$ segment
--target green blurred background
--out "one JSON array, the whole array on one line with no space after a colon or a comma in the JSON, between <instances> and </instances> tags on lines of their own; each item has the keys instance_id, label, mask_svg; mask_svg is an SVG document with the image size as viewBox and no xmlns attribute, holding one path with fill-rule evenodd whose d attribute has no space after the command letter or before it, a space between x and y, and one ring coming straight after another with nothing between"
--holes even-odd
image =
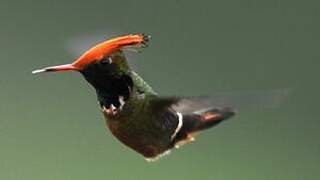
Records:
<instances>
[{"instance_id":1,"label":"green blurred background","mask_svg":"<svg viewBox=\"0 0 320 180\"><path fill-rule=\"evenodd\" d=\"M162 180L166 179L265 180L283 180L320 179L320 155L318 104L319 96L319 59L320 5L319 1L277 0L265 0L261 1L247 0L184 1L180 0L138 1L83 1L6 1L0 0L0 101L0 180L56 180L149 179ZM77 73L48 74L36 76L31 74L32 70L41 67L72 62L80 53L73 53L78 48L85 48L104 39L119 35L139 32L152 34L151 46L139 54L129 54L130 60L136 70L160 93L166 95L203 95L216 91L291 88L290 95L281 107L273 110L240 112L238 116L216 128L198 135L197 141L172 152L172 154L155 163L148 163L140 156L120 143L106 131L103 118L99 111L94 91Z\"/></svg>"}]
</instances>

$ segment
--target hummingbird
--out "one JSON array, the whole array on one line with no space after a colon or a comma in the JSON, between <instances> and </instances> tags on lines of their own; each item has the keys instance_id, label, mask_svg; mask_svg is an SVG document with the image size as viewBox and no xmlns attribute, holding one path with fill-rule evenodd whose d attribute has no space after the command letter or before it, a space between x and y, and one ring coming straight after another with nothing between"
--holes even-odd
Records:
<instances>
[{"instance_id":1,"label":"hummingbird","mask_svg":"<svg viewBox=\"0 0 320 180\"><path fill-rule=\"evenodd\" d=\"M181 97L177 96L167 97L158 95L129 65L126 57L124 51L129 50L139 50L147 46L151 36L140 34L130 34L111 39L96 45L87 51L72 63L63 65L48 67L31 72L34 74L46 72L53 72L76 71L80 72L88 83L95 89L99 106L106 122L106 125L113 135L121 142L143 156L147 161L154 161L167 154L172 149L177 148L186 143L193 141L195 133L215 126L219 124L223 121L235 115L235 111L232 107L226 106L216 107L209 97Z\"/></svg>"}]
</instances>

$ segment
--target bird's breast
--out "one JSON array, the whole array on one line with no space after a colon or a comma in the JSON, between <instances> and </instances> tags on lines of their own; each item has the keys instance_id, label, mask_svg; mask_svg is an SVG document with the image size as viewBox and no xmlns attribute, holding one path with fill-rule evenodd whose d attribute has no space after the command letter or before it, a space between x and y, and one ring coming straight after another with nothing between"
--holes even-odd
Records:
<instances>
[{"instance_id":1,"label":"bird's breast","mask_svg":"<svg viewBox=\"0 0 320 180\"><path fill-rule=\"evenodd\" d=\"M146 133L144 136L143 132L137 132L130 130L129 130L122 125L121 126L121 122L113 121L108 121L107 119L107 126L108 128L115 137L121 142L134 150L140 154L147 158L151 158L155 157L163 152L162 148L155 143L151 143L148 135Z\"/></svg>"}]
</instances>

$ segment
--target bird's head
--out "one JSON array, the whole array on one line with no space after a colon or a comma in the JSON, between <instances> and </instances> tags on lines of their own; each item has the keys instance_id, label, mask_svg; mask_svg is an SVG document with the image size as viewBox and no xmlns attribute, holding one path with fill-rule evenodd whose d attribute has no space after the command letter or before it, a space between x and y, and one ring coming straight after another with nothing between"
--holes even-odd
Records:
<instances>
[{"instance_id":1,"label":"bird's head","mask_svg":"<svg viewBox=\"0 0 320 180\"><path fill-rule=\"evenodd\" d=\"M107 75L111 75L115 73L121 73L125 71L128 71L129 67L122 51L124 49L131 49L135 48L146 47L148 41L150 37L142 34L131 34L129 35L123 36L111 39L101 43L93 47L87 51L85 53L72 63L70 64L61 65L48 67L36 70L31 73L35 74L49 72L77 71L83 74L88 81L92 84L90 81L93 81L90 79L99 79L99 77Z\"/></svg>"},{"instance_id":2,"label":"bird's head","mask_svg":"<svg viewBox=\"0 0 320 180\"><path fill-rule=\"evenodd\" d=\"M150 37L142 34L132 34L124 36L118 37L101 43L93 47L87 51L75 61L70 64L48 67L31 72L35 74L46 72L53 72L76 71L80 72L84 77L96 90L99 102L102 108L119 107L124 104L123 102L129 99L131 91L133 87L133 81L130 75L131 72L126 59L122 50L127 49L134 50L137 48L146 47L146 44Z\"/></svg>"}]
</instances>

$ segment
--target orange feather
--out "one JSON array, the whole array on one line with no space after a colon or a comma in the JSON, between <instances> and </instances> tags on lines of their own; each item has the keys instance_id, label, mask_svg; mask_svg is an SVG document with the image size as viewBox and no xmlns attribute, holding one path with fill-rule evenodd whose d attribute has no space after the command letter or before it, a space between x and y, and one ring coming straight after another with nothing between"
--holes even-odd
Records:
<instances>
[{"instance_id":1,"label":"orange feather","mask_svg":"<svg viewBox=\"0 0 320 180\"><path fill-rule=\"evenodd\" d=\"M129 35L123 36L111 39L101 43L93 47L87 51L75 61L72 65L78 69L82 69L84 67L88 64L95 62L93 61L98 61L102 59L103 57L107 56L116 51L124 47L128 46L132 46L141 45L143 44L145 40L145 36L141 34L131 34Z\"/></svg>"}]
</instances>

